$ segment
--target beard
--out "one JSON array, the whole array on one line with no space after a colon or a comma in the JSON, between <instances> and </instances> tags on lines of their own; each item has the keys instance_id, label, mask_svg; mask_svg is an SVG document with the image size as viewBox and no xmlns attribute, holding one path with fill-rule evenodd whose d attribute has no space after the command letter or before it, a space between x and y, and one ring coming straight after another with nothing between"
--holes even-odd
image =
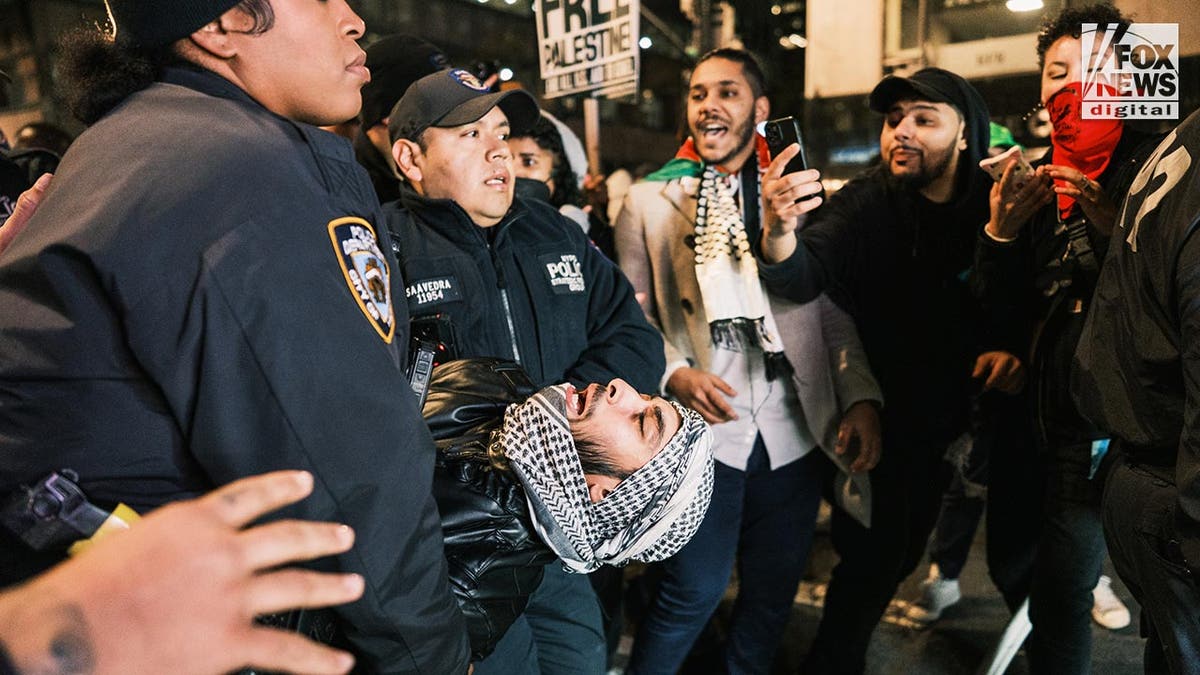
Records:
<instances>
[{"instance_id":1,"label":"beard","mask_svg":"<svg viewBox=\"0 0 1200 675\"><path fill-rule=\"evenodd\" d=\"M944 175L950 166L955 148L951 147L937 153L931 154L923 150L916 160L916 164L914 168L914 159L910 158L906 167L899 172L894 170L890 158L887 164L888 172L902 184L910 188L918 190L927 186Z\"/></svg>"},{"instance_id":2,"label":"beard","mask_svg":"<svg viewBox=\"0 0 1200 675\"><path fill-rule=\"evenodd\" d=\"M737 140L736 146L722 156L714 158L707 156L700 142L696 144L697 153L706 164L715 165L725 164L728 160L744 150L748 145L752 143L755 132L753 118L746 118L739 124L730 126L728 133ZM691 131L694 139L703 137L694 127Z\"/></svg>"}]
</instances>

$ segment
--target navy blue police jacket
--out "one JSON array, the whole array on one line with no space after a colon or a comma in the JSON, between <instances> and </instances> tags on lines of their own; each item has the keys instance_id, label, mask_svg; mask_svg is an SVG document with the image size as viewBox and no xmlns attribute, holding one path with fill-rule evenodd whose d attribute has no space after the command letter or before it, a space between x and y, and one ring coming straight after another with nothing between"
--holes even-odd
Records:
<instances>
[{"instance_id":1,"label":"navy blue police jacket","mask_svg":"<svg viewBox=\"0 0 1200 675\"><path fill-rule=\"evenodd\" d=\"M457 357L504 357L518 362L538 387L569 381L579 386L620 377L642 392L655 392L666 366L661 336L646 320L625 275L590 242L580 228L547 203L519 198L491 232L476 225L462 208L450 200L426 199L405 185L400 200L384 205L384 218L392 234L403 275L409 315L415 320L440 314L448 320Z\"/></svg>"},{"instance_id":2,"label":"navy blue police jacket","mask_svg":"<svg viewBox=\"0 0 1200 675\"><path fill-rule=\"evenodd\" d=\"M85 493L103 506L123 502L143 512L174 500L192 497L237 478L277 469L306 469L316 476L313 496L275 516L347 523L357 532L354 549L319 566L361 573L366 581L363 598L336 611L366 672L446 674L465 671L469 654L464 622L448 589L439 518L431 492L434 446L404 375L408 324L402 285L370 183L343 139L268 112L233 84L207 71L170 68L159 83L133 95L82 135L65 158L36 216L0 260L0 495L64 466L78 471ZM48 562L9 540L0 544L0 576L27 576Z\"/></svg>"}]
</instances>

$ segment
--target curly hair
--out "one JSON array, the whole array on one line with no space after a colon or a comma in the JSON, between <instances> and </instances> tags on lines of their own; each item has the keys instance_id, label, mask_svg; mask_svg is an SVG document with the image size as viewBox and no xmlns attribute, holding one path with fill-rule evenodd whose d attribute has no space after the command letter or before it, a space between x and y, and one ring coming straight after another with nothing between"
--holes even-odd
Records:
<instances>
[{"instance_id":1,"label":"curly hair","mask_svg":"<svg viewBox=\"0 0 1200 675\"><path fill-rule=\"evenodd\" d=\"M1041 26L1037 39L1037 52L1039 69L1044 66L1045 53L1058 39L1067 36L1079 39L1082 33L1082 23L1117 24L1121 33L1131 25L1131 18L1124 15L1116 8L1109 4L1099 3L1089 6L1065 9L1053 18L1048 18Z\"/></svg>"},{"instance_id":2,"label":"curly hair","mask_svg":"<svg viewBox=\"0 0 1200 675\"><path fill-rule=\"evenodd\" d=\"M553 159L553 166L550 177L553 181L555 188L550 200L552 206L559 207L568 204L581 207L585 201L579 187L579 181L566 156L560 132L554 124L545 115L540 115L532 128L525 132L512 134L509 138L532 138L540 148L550 153Z\"/></svg>"}]
</instances>

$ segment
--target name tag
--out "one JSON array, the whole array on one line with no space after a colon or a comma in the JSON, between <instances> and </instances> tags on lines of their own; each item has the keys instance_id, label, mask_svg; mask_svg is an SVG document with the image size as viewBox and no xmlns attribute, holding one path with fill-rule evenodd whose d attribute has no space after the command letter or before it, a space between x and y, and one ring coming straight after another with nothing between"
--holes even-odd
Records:
<instances>
[{"instance_id":1,"label":"name tag","mask_svg":"<svg viewBox=\"0 0 1200 675\"><path fill-rule=\"evenodd\" d=\"M443 276L415 281L406 286L406 297L410 310L416 310L435 305L462 299L461 284L454 275Z\"/></svg>"}]
</instances>

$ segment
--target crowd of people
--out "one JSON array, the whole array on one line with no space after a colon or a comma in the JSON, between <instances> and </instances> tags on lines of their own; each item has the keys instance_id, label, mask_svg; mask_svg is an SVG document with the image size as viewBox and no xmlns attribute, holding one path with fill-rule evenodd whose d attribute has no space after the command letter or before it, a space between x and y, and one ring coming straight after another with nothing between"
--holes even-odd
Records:
<instances>
[{"instance_id":1,"label":"crowd of people","mask_svg":"<svg viewBox=\"0 0 1200 675\"><path fill-rule=\"evenodd\" d=\"M366 27L345 0L109 0L110 26L63 37L63 97L87 128L75 141L48 124L30 125L0 157L0 596L0 672L219 672L605 674L622 631L634 635L626 674L679 673L737 573L737 590L714 668L728 673L770 673L808 560L822 498L830 503L835 565L802 674L863 674L874 630L934 537L934 568L910 614L928 622L943 610L980 513L986 507L989 574L1012 611L1028 605L1031 673L1090 673L1091 621L1105 550L1142 609L1146 672L1194 673L1200 669L1200 507L1196 503L1197 307L1198 113L1164 136L1081 115L1083 24L1123 33L1130 20L1107 4L1065 10L1045 22L1036 45L1052 147L1026 171L1011 159L996 181L979 165L1000 142L983 97L964 77L934 66L880 80L866 102L880 117L879 162L829 195L817 167L786 171L799 146L772 153L756 128L773 116L768 77L750 50L726 46L699 57L689 71L684 137L676 154L607 204L575 134L521 89L497 89L418 36L391 35L359 48ZM645 563L645 603L623 627L624 565Z\"/></svg>"}]
</instances>

